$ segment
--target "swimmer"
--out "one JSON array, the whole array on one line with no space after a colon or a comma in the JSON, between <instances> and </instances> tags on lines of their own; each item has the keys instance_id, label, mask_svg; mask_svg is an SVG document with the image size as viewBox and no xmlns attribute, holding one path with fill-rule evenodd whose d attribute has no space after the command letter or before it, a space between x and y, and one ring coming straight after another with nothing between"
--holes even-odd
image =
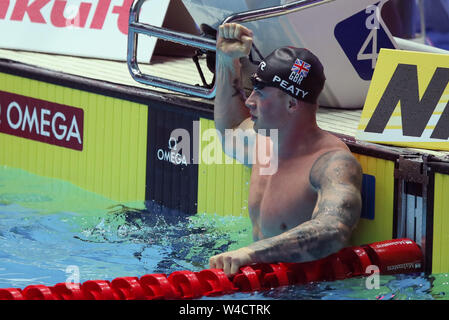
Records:
<instances>
[{"instance_id":1,"label":"swimmer","mask_svg":"<svg viewBox=\"0 0 449 320\"><path fill-rule=\"evenodd\" d=\"M210 258L210 267L222 269L229 276L236 274L240 267L254 263L305 262L324 258L346 246L361 215L361 197L362 171L360 165L343 142L335 136L319 128L316 121L317 99L324 86L325 79L323 67L315 55L303 48L283 47L276 50L265 58L259 65L256 73L252 75L253 90L247 99L242 86L240 58L247 58L252 46L253 32L249 29L233 22L219 26L217 45L217 90L214 106L214 119L216 128L224 140L230 138L238 141L237 129L248 130L255 136L254 145L245 142L243 163L252 167L248 202L254 242L246 247L216 255ZM271 147L270 159L277 162L277 170L269 175L262 175L260 169L267 164L257 160L248 163L248 153L253 152L264 143L273 146L269 134L264 135L270 128L278 131L277 151ZM238 152L233 150L235 158Z\"/></svg>"}]
</instances>

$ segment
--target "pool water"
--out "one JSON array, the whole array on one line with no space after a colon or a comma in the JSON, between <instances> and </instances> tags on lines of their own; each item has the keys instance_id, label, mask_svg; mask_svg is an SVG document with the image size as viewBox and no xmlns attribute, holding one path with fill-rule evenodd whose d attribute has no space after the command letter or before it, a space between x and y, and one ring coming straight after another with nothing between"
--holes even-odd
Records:
<instances>
[{"instance_id":1,"label":"pool water","mask_svg":"<svg viewBox=\"0 0 449 320\"><path fill-rule=\"evenodd\" d=\"M169 274L179 270L199 271L208 268L209 256L238 248L251 243L251 223L248 217L224 217L209 213L190 216L164 209L152 203L118 203L100 196L83 190L67 182L37 176L18 169L0 167L0 288L23 288L32 284L43 284L48 286L67 281L83 282L95 279L111 280L123 276L142 276L146 274L161 273ZM251 293L239 293L206 299L382 299L447 299L449 295L449 274L428 275L411 273L411 275L381 276L379 288L368 289L367 278L362 277L330 282L323 282L278 288L267 291Z\"/></svg>"}]
</instances>

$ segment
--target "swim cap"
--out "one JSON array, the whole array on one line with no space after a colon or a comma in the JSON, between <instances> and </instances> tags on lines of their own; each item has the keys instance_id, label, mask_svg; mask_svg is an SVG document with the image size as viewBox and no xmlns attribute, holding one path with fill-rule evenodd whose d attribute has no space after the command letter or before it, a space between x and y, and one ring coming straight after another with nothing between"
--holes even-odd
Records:
<instances>
[{"instance_id":1,"label":"swim cap","mask_svg":"<svg viewBox=\"0 0 449 320\"><path fill-rule=\"evenodd\" d=\"M262 88L266 86L275 87L300 100L311 103L316 103L319 95L324 87L325 80L324 69L318 58L306 48L284 47L275 50L262 61L259 65L256 73L251 76L251 80L255 88Z\"/></svg>"}]
</instances>

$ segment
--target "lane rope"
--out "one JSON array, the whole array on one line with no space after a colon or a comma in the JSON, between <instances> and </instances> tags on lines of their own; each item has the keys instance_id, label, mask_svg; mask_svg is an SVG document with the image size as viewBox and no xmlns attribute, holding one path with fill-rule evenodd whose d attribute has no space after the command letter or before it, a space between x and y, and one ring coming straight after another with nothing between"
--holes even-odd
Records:
<instances>
[{"instance_id":1,"label":"lane rope","mask_svg":"<svg viewBox=\"0 0 449 320\"><path fill-rule=\"evenodd\" d=\"M151 300L196 299L206 296L218 296L240 292L260 291L287 285L300 285L312 282L341 280L347 278L372 275L368 271L372 265L376 266L381 274L413 273L422 272L423 268L423 257L420 247L410 239L404 238L377 242L372 244L345 248L334 254L319 260L302 263L281 263L257 264L241 267L238 273L231 278L227 277L222 269L206 269L198 272L186 271L176 271L167 276L166 274L150 274L139 277L120 277L111 281L105 280L89 280L81 284L75 283L59 283L53 286L38 285L30 285L23 289L17 288L8 288L0 289L0 300Z\"/></svg>"}]
</instances>

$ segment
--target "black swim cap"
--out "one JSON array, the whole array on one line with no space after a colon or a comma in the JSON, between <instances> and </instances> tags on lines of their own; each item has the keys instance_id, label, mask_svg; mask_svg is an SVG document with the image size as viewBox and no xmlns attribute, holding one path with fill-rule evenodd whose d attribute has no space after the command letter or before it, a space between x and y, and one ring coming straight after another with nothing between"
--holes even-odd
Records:
<instances>
[{"instance_id":1,"label":"black swim cap","mask_svg":"<svg viewBox=\"0 0 449 320\"><path fill-rule=\"evenodd\" d=\"M261 88L269 86L278 88L295 98L311 103L316 103L319 95L324 87L325 80L324 69L318 58L308 50L303 48L283 47L274 51L269 55L259 65L256 73L251 76L252 83L255 88Z\"/></svg>"}]
</instances>

